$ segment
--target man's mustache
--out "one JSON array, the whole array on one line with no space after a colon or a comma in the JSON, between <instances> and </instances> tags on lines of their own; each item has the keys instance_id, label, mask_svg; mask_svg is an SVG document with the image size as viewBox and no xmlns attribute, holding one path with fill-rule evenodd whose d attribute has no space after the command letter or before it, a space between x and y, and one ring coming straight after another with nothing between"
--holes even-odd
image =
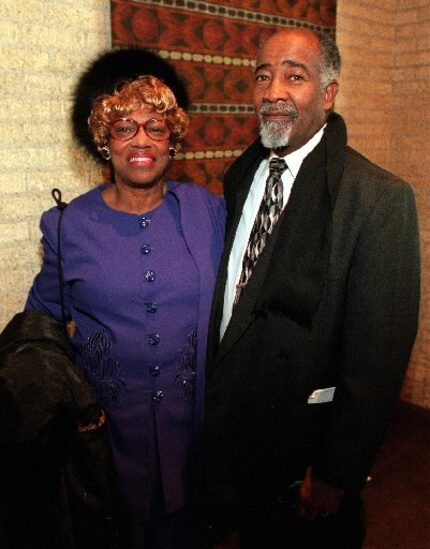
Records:
<instances>
[{"instance_id":1,"label":"man's mustache","mask_svg":"<svg viewBox=\"0 0 430 549\"><path fill-rule=\"evenodd\" d=\"M288 115L292 119L297 118L298 112L294 105L288 103L283 101L279 101L274 104L272 103L266 103L261 106L258 112L260 116L263 116L271 114L284 114Z\"/></svg>"}]
</instances>

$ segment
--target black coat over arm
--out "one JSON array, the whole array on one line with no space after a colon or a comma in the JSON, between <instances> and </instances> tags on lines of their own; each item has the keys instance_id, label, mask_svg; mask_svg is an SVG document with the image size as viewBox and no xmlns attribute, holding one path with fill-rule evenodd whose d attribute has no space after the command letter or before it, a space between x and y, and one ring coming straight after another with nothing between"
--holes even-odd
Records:
<instances>
[{"instance_id":1,"label":"black coat over arm","mask_svg":"<svg viewBox=\"0 0 430 549\"><path fill-rule=\"evenodd\" d=\"M120 549L116 511L115 478L112 459L104 423L104 415L87 381L73 363L71 346L61 325L49 316L37 311L28 311L15 315L0 335L0 548L6 549Z\"/></svg>"}]
</instances>

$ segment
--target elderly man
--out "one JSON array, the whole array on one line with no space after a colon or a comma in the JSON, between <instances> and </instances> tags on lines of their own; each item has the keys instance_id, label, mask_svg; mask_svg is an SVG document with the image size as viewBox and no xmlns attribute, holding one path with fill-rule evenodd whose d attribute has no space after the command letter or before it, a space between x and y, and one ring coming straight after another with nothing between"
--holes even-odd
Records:
<instances>
[{"instance_id":1,"label":"elderly man","mask_svg":"<svg viewBox=\"0 0 430 549\"><path fill-rule=\"evenodd\" d=\"M419 243L414 195L408 184L370 162L347 145L345 121L332 111L339 84L340 55L332 39L303 28L277 31L266 39L259 50L255 71L253 101L260 125L260 138L237 159L225 175L225 194L228 210L228 233L213 306L207 370L207 433L209 509L214 546L267 549L352 549L362 547L364 531L360 493L382 440L400 388L417 329L419 297ZM357 107L365 106L365 98L357 96Z\"/></svg>"}]
</instances>

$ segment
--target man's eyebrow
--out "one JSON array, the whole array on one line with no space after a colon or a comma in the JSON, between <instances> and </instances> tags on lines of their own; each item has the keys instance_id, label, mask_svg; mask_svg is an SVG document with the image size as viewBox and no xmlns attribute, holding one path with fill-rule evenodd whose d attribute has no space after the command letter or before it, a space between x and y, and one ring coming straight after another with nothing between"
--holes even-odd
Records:
<instances>
[{"instance_id":1,"label":"man's eyebrow","mask_svg":"<svg viewBox=\"0 0 430 549\"><path fill-rule=\"evenodd\" d=\"M306 66L302 63L290 59L286 59L281 62L281 65L285 65L291 67L298 68L302 68L305 72L309 74L309 72ZM271 68L273 64L267 63L263 63L258 65L255 69L255 73L256 73L261 70L267 70Z\"/></svg>"},{"instance_id":2,"label":"man's eyebrow","mask_svg":"<svg viewBox=\"0 0 430 549\"><path fill-rule=\"evenodd\" d=\"M285 65L296 68L301 68L306 72L308 73L309 72L305 64L293 60L287 59L281 62L282 65Z\"/></svg>"},{"instance_id":3,"label":"man's eyebrow","mask_svg":"<svg viewBox=\"0 0 430 549\"><path fill-rule=\"evenodd\" d=\"M270 68L271 66L271 64L267 63L263 63L255 67L255 73L261 70L266 70Z\"/></svg>"}]
</instances>

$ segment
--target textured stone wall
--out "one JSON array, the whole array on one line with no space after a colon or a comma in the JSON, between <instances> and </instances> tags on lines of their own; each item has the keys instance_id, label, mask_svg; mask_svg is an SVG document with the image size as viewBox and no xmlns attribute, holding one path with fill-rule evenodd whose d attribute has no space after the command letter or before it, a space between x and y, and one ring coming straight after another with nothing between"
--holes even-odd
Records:
<instances>
[{"instance_id":1,"label":"textured stone wall","mask_svg":"<svg viewBox=\"0 0 430 549\"><path fill-rule=\"evenodd\" d=\"M78 76L92 57L111 45L109 2L105 0L0 0L0 95L1 99L0 118L0 330L16 311L21 310L32 279L40 267L39 232L38 225L41 212L54 204L49 193L53 187L60 187L67 200L87 189L99 178L99 170L72 142L69 124L71 94Z\"/></svg>"},{"instance_id":2,"label":"textured stone wall","mask_svg":"<svg viewBox=\"0 0 430 549\"><path fill-rule=\"evenodd\" d=\"M382 0L376 3L369 0L338 0L337 23L337 38L344 60L338 109L345 117L349 128L349 142L372 160L409 181L414 187L419 212L422 261L422 294L419 332L404 386L403 398L421 406L430 407L430 190L430 142L429 138L430 112L430 8L427 0Z\"/></svg>"}]
</instances>

